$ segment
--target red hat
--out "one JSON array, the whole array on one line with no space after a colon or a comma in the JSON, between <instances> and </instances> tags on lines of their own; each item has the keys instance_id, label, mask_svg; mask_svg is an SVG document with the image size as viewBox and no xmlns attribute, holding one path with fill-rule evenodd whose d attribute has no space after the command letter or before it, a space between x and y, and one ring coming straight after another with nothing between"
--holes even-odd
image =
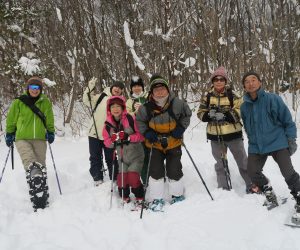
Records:
<instances>
[{"instance_id":1,"label":"red hat","mask_svg":"<svg viewBox=\"0 0 300 250\"><path fill-rule=\"evenodd\" d=\"M221 67L217 68L213 73L210 78L210 82L212 82L213 78L218 77L216 76L221 76L225 78L226 82L228 82L228 78L226 70L222 65Z\"/></svg>"},{"instance_id":2,"label":"red hat","mask_svg":"<svg viewBox=\"0 0 300 250\"><path fill-rule=\"evenodd\" d=\"M125 98L121 96L114 96L110 97L107 101L107 109L110 110L110 109L113 104L117 104L121 106L124 111L126 109Z\"/></svg>"}]
</instances>

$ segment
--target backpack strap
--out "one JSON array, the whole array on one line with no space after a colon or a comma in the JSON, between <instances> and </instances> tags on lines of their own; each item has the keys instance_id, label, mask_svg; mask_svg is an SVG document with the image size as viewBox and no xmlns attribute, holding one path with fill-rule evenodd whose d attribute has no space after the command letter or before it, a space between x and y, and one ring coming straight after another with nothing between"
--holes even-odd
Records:
<instances>
[{"instance_id":1,"label":"backpack strap","mask_svg":"<svg viewBox=\"0 0 300 250\"><path fill-rule=\"evenodd\" d=\"M30 108L33 112L34 113L42 120L43 124L47 130L46 121L46 117L43 113L36 105L31 103L30 100L29 96L25 95L22 95L17 98L18 99L21 101Z\"/></svg>"},{"instance_id":2,"label":"backpack strap","mask_svg":"<svg viewBox=\"0 0 300 250\"><path fill-rule=\"evenodd\" d=\"M136 133L134 125L134 121L133 117L129 114L127 112L126 116L130 126L135 134L135 131Z\"/></svg>"},{"instance_id":3,"label":"backpack strap","mask_svg":"<svg viewBox=\"0 0 300 250\"><path fill-rule=\"evenodd\" d=\"M93 110L92 109L92 114L95 112L98 106L101 102L106 95L107 97L107 94L103 92L102 92L99 97L97 101Z\"/></svg>"}]
</instances>

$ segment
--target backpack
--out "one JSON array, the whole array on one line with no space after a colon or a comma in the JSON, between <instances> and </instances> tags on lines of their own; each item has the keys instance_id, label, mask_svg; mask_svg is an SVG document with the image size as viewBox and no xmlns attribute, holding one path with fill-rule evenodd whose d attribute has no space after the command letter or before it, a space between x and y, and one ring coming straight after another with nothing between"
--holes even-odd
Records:
<instances>
[{"instance_id":1,"label":"backpack","mask_svg":"<svg viewBox=\"0 0 300 250\"><path fill-rule=\"evenodd\" d=\"M230 107L233 108L234 104L233 96L233 92L231 88L230 88L226 89L226 91L227 97L230 103ZM206 97L207 97L206 109L207 108L209 108L210 104L210 100L212 93L209 92Z\"/></svg>"}]
</instances>

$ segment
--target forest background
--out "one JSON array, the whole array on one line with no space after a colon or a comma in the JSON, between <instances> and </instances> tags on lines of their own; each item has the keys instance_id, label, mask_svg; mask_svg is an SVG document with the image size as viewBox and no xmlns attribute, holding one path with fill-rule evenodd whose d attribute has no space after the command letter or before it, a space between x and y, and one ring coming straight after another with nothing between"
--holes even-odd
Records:
<instances>
[{"instance_id":1,"label":"forest background","mask_svg":"<svg viewBox=\"0 0 300 250\"><path fill-rule=\"evenodd\" d=\"M247 70L254 70L261 74L265 89L277 93L287 91L292 92L292 107L296 114L299 105L300 71L300 4L298 0L157 0L6 0L0 0L0 131L4 130L4 122L9 105L13 99L24 91L24 82L32 75L38 75L45 79L48 86L45 91L55 105L62 117L62 127L69 125L73 134L80 134L85 125L82 121L87 117L89 110L81 102L83 91L92 77L98 77L97 87L99 91L108 86L115 80L123 80L128 88L132 76L141 76L147 86L152 73L158 72L169 80L172 90L182 98L186 99L196 107L201 97L210 87L209 78L212 71L221 65L227 67L232 87L242 95L241 77Z\"/></svg>"}]
</instances>

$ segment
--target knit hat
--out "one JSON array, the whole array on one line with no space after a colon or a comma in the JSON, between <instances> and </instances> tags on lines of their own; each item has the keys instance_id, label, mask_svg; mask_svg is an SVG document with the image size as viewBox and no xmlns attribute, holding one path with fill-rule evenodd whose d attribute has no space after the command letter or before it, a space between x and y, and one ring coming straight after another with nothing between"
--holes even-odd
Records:
<instances>
[{"instance_id":1,"label":"knit hat","mask_svg":"<svg viewBox=\"0 0 300 250\"><path fill-rule=\"evenodd\" d=\"M243 75L242 82L243 87L244 85L245 80L248 76L252 75L256 77L260 82L261 80L259 74L253 71L249 71L247 72Z\"/></svg>"},{"instance_id":2,"label":"knit hat","mask_svg":"<svg viewBox=\"0 0 300 250\"><path fill-rule=\"evenodd\" d=\"M143 78L137 77L132 77L130 85L130 90L132 91L133 86L139 85L140 86L143 88L143 92L144 90L144 83L142 79Z\"/></svg>"},{"instance_id":3,"label":"knit hat","mask_svg":"<svg viewBox=\"0 0 300 250\"><path fill-rule=\"evenodd\" d=\"M124 97L120 96L114 96L110 97L107 101L107 107L109 111L111 107L114 104L120 105L124 111L125 107L125 101Z\"/></svg>"},{"instance_id":4,"label":"knit hat","mask_svg":"<svg viewBox=\"0 0 300 250\"><path fill-rule=\"evenodd\" d=\"M164 86L167 88L167 89L169 93L169 82L161 76L158 74L154 74L150 79L150 92L153 92L153 89L159 85Z\"/></svg>"},{"instance_id":5,"label":"knit hat","mask_svg":"<svg viewBox=\"0 0 300 250\"><path fill-rule=\"evenodd\" d=\"M125 87L124 83L120 81L116 81L111 85L110 90L111 93L113 87L117 87L123 90Z\"/></svg>"},{"instance_id":6,"label":"knit hat","mask_svg":"<svg viewBox=\"0 0 300 250\"><path fill-rule=\"evenodd\" d=\"M226 83L228 82L228 78L226 70L222 65L221 67L217 68L212 74L210 78L210 82L212 82L212 81L215 77L220 76L224 77L226 81Z\"/></svg>"},{"instance_id":7,"label":"knit hat","mask_svg":"<svg viewBox=\"0 0 300 250\"><path fill-rule=\"evenodd\" d=\"M34 76L27 80L26 84L27 90L29 87L29 85L36 85L40 86L40 90L42 91L43 87L43 80L40 78L36 76Z\"/></svg>"}]
</instances>

